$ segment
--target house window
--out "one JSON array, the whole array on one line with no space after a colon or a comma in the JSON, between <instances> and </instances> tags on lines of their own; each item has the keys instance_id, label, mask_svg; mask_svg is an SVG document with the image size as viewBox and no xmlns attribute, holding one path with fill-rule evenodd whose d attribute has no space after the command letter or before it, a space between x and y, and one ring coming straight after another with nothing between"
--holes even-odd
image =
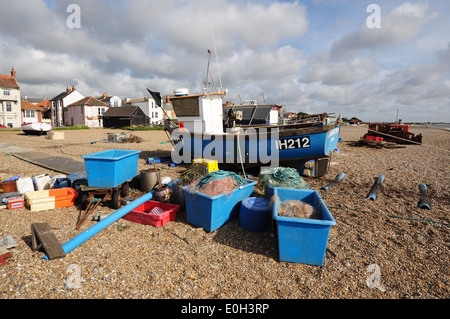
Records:
<instances>
[{"instance_id":1,"label":"house window","mask_svg":"<svg viewBox=\"0 0 450 319\"><path fill-rule=\"evenodd\" d=\"M114 107L118 107L119 105L119 103L116 99L114 102Z\"/></svg>"},{"instance_id":2,"label":"house window","mask_svg":"<svg viewBox=\"0 0 450 319\"><path fill-rule=\"evenodd\" d=\"M101 115L102 115L106 112L106 108L99 108L98 110L98 114Z\"/></svg>"},{"instance_id":3,"label":"house window","mask_svg":"<svg viewBox=\"0 0 450 319\"><path fill-rule=\"evenodd\" d=\"M30 118L34 118L35 116L35 111L33 110L25 110L25 117Z\"/></svg>"},{"instance_id":4,"label":"house window","mask_svg":"<svg viewBox=\"0 0 450 319\"><path fill-rule=\"evenodd\" d=\"M8 102L6 104L6 112L12 112L12 103Z\"/></svg>"},{"instance_id":5,"label":"house window","mask_svg":"<svg viewBox=\"0 0 450 319\"><path fill-rule=\"evenodd\" d=\"M4 88L3 93L5 96L10 96L11 94L11 90L7 89L5 89Z\"/></svg>"}]
</instances>

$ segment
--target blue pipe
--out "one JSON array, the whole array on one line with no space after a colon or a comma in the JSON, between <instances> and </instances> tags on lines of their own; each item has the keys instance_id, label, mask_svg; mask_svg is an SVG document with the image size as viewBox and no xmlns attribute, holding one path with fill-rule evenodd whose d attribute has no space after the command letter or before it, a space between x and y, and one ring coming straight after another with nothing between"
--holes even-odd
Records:
<instances>
[{"instance_id":1,"label":"blue pipe","mask_svg":"<svg viewBox=\"0 0 450 319\"><path fill-rule=\"evenodd\" d=\"M132 210L140 206L149 200L153 199L153 191L152 191L137 199L125 206L115 212L78 235L66 243L62 245L63 251L67 254L88 240L107 227L121 218L127 214ZM175 180L168 184L170 188L174 182L179 180ZM49 260L47 255L42 258Z\"/></svg>"},{"instance_id":2,"label":"blue pipe","mask_svg":"<svg viewBox=\"0 0 450 319\"><path fill-rule=\"evenodd\" d=\"M341 181L344 177L345 176L344 173L341 173L339 174L335 177L334 182L330 183L330 184L321 188L321 190L327 191L333 186Z\"/></svg>"},{"instance_id":3,"label":"blue pipe","mask_svg":"<svg viewBox=\"0 0 450 319\"><path fill-rule=\"evenodd\" d=\"M121 218L127 214L132 210L140 206L149 200L153 199L153 191L152 191L137 199L113 213L106 218L97 223L75 237L61 246L66 254L67 254L88 240L107 227ZM42 258L49 260L47 255Z\"/></svg>"},{"instance_id":4,"label":"blue pipe","mask_svg":"<svg viewBox=\"0 0 450 319\"><path fill-rule=\"evenodd\" d=\"M385 177L384 175L380 175L375 182L366 198L371 200L374 201L376 200L377 194L378 189L384 181Z\"/></svg>"},{"instance_id":5,"label":"blue pipe","mask_svg":"<svg viewBox=\"0 0 450 319\"><path fill-rule=\"evenodd\" d=\"M424 209L430 209L430 202L428 198L428 188L426 184L423 183L419 185L419 189L421 194L421 198L419 200L419 205L418 203L419 208Z\"/></svg>"}]
</instances>

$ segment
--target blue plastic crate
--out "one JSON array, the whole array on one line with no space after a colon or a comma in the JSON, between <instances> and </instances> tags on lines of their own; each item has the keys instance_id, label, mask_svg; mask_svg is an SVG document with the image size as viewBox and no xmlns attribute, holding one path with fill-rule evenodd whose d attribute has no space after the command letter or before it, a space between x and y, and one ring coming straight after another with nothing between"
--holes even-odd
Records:
<instances>
[{"instance_id":1,"label":"blue plastic crate","mask_svg":"<svg viewBox=\"0 0 450 319\"><path fill-rule=\"evenodd\" d=\"M234 190L232 194L223 194L215 196L206 195L199 192L194 193L190 193L187 186L183 187L185 195L185 201L187 218L187 222L195 226L200 227L209 232L211 232L219 228L237 217L239 213L241 201L251 195L257 182L252 180L245 180L249 183L239 188Z\"/></svg>"},{"instance_id":2,"label":"blue plastic crate","mask_svg":"<svg viewBox=\"0 0 450 319\"><path fill-rule=\"evenodd\" d=\"M273 218L276 222L277 228L279 255L280 261L300 263L313 265L322 266L328 241L330 227L336 223L328 208L317 191L310 190L279 188L274 188L274 195L277 195L282 203L287 200L300 200L311 205L315 208L320 210L321 216L321 220L284 217L278 215L278 203L274 202L272 210Z\"/></svg>"},{"instance_id":3,"label":"blue plastic crate","mask_svg":"<svg viewBox=\"0 0 450 319\"><path fill-rule=\"evenodd\" d=\"M119 186L137 175L138 159L141 151L131 150L114 150L114 149L88 155L81 157L84 159L88 184L91 187L113 188Z\"/></svg>"}]
</instances>

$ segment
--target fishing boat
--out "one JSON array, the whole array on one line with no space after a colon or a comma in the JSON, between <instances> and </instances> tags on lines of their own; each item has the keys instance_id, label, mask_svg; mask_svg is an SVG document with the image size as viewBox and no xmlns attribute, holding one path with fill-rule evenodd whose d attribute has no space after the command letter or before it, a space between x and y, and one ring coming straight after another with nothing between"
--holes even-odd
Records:
<instances>
[{"instance_id":1,"label":"fishing boat","mask_svg":"<svg viewBox=\"0 0 450 319\"><path fill-rule=\"evenodd\" d=\"M301 172L304 168L307 161L314 160L326 169L319 170L323 173L316 172L318 176L326 174L331 152L337 148L340 132L341 119L331 114L324 113L289 121L274 121L272 114L279 111L281 107L277 105L228 105L223 103L223 98L227 92L217 92L192 95L184 93L167 97L167 102L171 104L176 115L178 121L165 126L170 135L174 146L172 153L172 161L188 163L194 158L202 158L216 160L222 164L239 165L243 167L258 166L277 167L281 165L288 167L295 167ZM153 97L155 92L149 91Z\"/></svg>"},{"instance_id":2,"label":"fishing boat","mask_svg":"<svg viewBox=\"0 0 450 319\"><path fill-rule=\"evenodd\" d=\"M50 124L46 123L41 123L35 122L37 123L26 123L21 126L22 130L25 134L30 135L45 135L52 130L52 126Z\"/></svg>"},{"instance_id":3,"label":"fishing boat","mask_svg":"<svg viewBox=\"0 0 450 319\"><path fill-rule=\"evenodd\" d=\"M307 161L315 160L315 176L319 177L327 174L331 152L337 147L342 119L333 115L325 113L294 120L280 121L277 113L282 107L277 105L259 105L255 103L243 103L239 105L231 105L223 102L223 98L228 92L222 89L222 83L219 69L219 88L217 88L210 72L211 51L208 50L209 57L205 85L201 94L191 95L189 89L177 89L173 91L173 96L167 96L166 103L171 105L176 115L177 121L165 120L165 130L171 140L174 147L172 151L172 161L176 163L192 163L192 159L199 158L215 160L222 166L234 166L238 165L242 168L253 166L262 166L275 168L281 165L296 168L302 175ZM162 107L161 93L152 91L146 88L158 106ZM214 85L214 89L209 89L210 82Z\"/></svg>"}]
</instances>

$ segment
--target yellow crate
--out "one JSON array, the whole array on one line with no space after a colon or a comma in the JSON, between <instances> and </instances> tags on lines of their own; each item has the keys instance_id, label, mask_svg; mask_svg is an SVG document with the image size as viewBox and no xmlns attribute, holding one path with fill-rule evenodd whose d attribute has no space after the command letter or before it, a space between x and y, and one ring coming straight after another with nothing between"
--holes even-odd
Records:
<instances>
[{"instance_id":1,"label":"yellow crate","mask_svg":"<svg viewBox=\"0 0 450 319\"><path fill-rule=\"evenodd\" d=\"M27 199L27 204L29 205L40 204L45 203L52 202L54 203L56 199L55 197L45 197L41 198Z\"/></svg>"},{"instance_id":2,"label":"yellow crate","mask_svg":"<svg viewBox=\"0 0 450 319\"><path fill-rule=\"evenodd\" d=\"M28 199L34 199L38 198L49 197L50 195L50 194L49 190L41 190L43 191L38 191L26 192L25 194L25 198Z\"/></svg>"},{"instance_id":3,"label":"yellow crate","mask_svg":"<svg viewBox=\"0 0 450 319\"><path fill-rule=\"evenodd\" d=\"M218 162L215 160L205 159L199 158L201 159L194 159L192 163L193 164L200 164L204 165L208 172L209 173L219 170L218 166Z\"/></svg>"},{"instance_id":4,"label":"yellow crate","mask_svg":"<svg viewBox=\"0 0 450 319\"><path fill-rule=\"evenodd\" d=\"M32 212L42 211L46 210L55 209L55 202L54 200L51 202L46 202L42 203L34 204L29 205Z\"/></svg>"}]
</instances>

